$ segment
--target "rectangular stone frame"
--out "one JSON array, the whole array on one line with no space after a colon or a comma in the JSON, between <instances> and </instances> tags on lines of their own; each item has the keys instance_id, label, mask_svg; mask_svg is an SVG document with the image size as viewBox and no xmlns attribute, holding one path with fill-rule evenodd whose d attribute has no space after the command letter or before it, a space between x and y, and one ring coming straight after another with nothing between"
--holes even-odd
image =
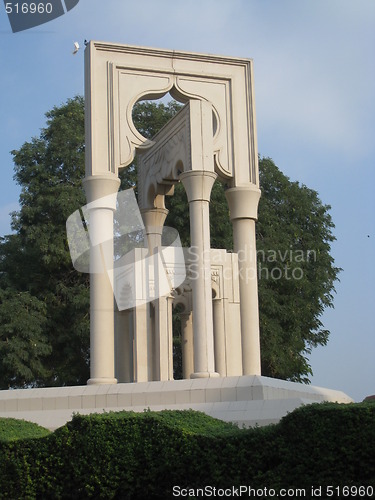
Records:
<instances>
[{"instance_id":1,"label":"rectangular stone frame","mask_svg":"<svg viewBox=\"0 0 375 500\"><path fill-rule=\"evenodd\" d=\"M259 185L253 77L253 61L249 59L209 55L91 41L86 48L85 60L86 88L86 144L87 150L86 175L117 174L118 170L130 164L134 157L136 148L148 148L151 144L134 127L131 117L132 109L137 100L162 96L168 92L185 102L191 98L210 101L213 107L216 127L214 139L215 159L215 169L220 177L227 178L232 187L250 183Z\"/></svg>"},{"instance_id":2,"label":"rectangular stone frame","mask_svg":"<svg viewBox=\"0 0 375 500\"><path fill-rule=\"evenodd\" d=\"M104 197L116 193L119 186L118 170L131 164L137 149L146 150L154 144L136 130L132 120L132 111L136 101L164 96L168 92L182 102L205 101L212 107L212 117L214 172L203 171L185 172L180 176L188 195L190 213L193 209L197 217L202 211L194 187L197 183L196 175L205 180L207 194L205 202L209 202L209 188L217 174L230 188L226 192L233 227L234 251L241 255L239 262L243 374L260 374L259 318L256 267L255 224L260 194L258 168L252 60L139 47L91 41L85 49L86 137L86 174L84 185L88 201L93 208L91 230L99 234L103 226L112 227L114 203L106 204ZM114 383L114 331L113 318L109 319L113 312L113 296L104 276L91 274L91 383ZM247 278L250 269L251 280Z\"/></svg>"}]
</instances>

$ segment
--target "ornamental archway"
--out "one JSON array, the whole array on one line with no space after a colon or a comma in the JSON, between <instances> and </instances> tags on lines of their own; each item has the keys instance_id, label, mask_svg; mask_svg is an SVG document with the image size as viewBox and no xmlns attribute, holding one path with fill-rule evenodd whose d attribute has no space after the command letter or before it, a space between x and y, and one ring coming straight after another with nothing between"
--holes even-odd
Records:
<instances>
[{"instance_id":1,"label":"ornamental archway","mask_svg":"<svg viewBox=\"0 0 375 500\"><path fill-rule=\"evenodd\" d=\"M241 328L241 370L244 375L260 373L259 325L256 268L255 223L260 192L258 184L258 162L256 141L252 60L128 46L91 41L85 49L86 137L86 175L84 184L91 212L90 225L96 241L111 238L110 232L113 222L114 200L110 195L116 193L119 185L118 171L131 163L136 151L142 152L144 166L149 161L144 182L148 183L147 189L142 190L142 206L146 229L159 225L164 216L161 200L170 184L180 180L184 185L188 196L191 224L192 241L198 252L199 277L193 285L193 298L195 314L194 331L194 377L216 377L211 296L211 272L208 209L212 184L217 176L224 179L229 188L226 193L233 225L234 250L238 257L238 270ZM88 383L115 383L114 366L114 312L111 282L105 274L91 273L91 377ZM137 100L160 97L168 93L186 103L185 136L177 140L177 146L183 144L187 150L183 159L172 153L173 165L169 166L160 154L173 144L174 130L170 137L158 137L155 143L141 136L132 122L132 109ZM112 257L109 250L99 258L110 263ZM92 252L91 261L94 267L98 252ZM150 172L159 173L152 182ZM177 167L179 160L184 166L183 171ZM178 125L178 119L169 128Z\"/></svg>"}]
</instances>

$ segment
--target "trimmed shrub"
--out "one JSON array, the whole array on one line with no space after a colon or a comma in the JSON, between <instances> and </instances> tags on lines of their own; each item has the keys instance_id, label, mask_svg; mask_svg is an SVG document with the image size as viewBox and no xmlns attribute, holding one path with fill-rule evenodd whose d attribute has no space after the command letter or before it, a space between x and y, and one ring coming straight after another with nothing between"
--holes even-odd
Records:
<instances>
[{"instance_id":1,"label":"trimmed shrub","mask_svg":"<svg viewBox=\"0 0 375 500\"><path fill-rule=\"evenodd\" d=\"M50 431L34 423L22 420L11 418L0 418L0 442L7 442L22 439L36 438L43 437L51 433Z\"/></svg>"},{"instance_id":2,"label":"trimmed shrub","mask_svg":"<svg viewBox=\"0 0 375 500\"><path fill-rule=\"evenodd\" d=\"M279 430L283 438L281 453L283 458L278 469L279 478L287 478L288 485L309 487L313 484L324 486L332 485L336 486L343 486L371 484L375 487L375 405L364 403L352 405L328 403L324 404L314 404L297 409L282 420L279 425ZM286 480L279 480L284 487Z\"/></svg>"},{"instance_id":3,"label":"trimmed shrub","mask_svg":"<svg viewBox=\"0 0 375 500\"><path fill-rule=\"evenodd\" d=\"M308 405L292 412L277 425L251 429L242 429L195 411L170 411L137 413L123 412L73 416L72 421L46 437L6 442L0 442L0 498L65 498L69 499L96 498L131 500L143 498L161 499L172 498L173 486L200 488L211 485L221 489L249 485L253 488L282 488L303 487L309 490L313 485L360 486L373 485L375 478L375 404L360 403L348 405L328 404Z\"/></svg>"}]
</instances>

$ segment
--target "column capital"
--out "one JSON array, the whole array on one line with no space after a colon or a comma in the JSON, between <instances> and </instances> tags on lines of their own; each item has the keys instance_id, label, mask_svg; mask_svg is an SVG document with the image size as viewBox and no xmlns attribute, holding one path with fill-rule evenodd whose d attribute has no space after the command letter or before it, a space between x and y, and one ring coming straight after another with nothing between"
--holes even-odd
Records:
<instances>
[{"instance_id":1,"label":"column capital","mask_svg":"<svg viewBox=\"0 0 375 500\"><path fill-rule=\"evenodd\" d=\"M168 214L168 210L164 208L152 208L150 209L140 209L141 213L145 227L146 234L148 239L147 244L150 252L153 252L153 249L161 246L164 223Z\"/></svg>"},{"instance_id":2,"label":"column capital","mask_svg":"<svg viewBox=\"0 0 375 500\"><path fill-rule=\"evenodd\" d=\"M239 186L231 188L225 191L225 194L227 199L230 212L230 217L232 221L238 219L250 219L257 220L258 215L257 211L261 192L259 188L253 184L246 186Z\"/></svg>"},{"instance_id":3,"label":"column capital","mask_svg":"<svg viewBox=\"0 0 375 500\"><path fill-rule=\"evenodd\" d=\"M114 210L116 209L116 195L120 186L121 180L114 174L106 174L104 175L94 175L85 177L82 182L85 191L88 204L93 204L88 208L106 208Z\"/></svg>"},{"instance_id":4,"label":"column capital","mask_svg":"<svg viewBox=\"0 0 375 500\"><path fill-rule=\"evenodd\" d=\"M153 229L157 229L161 233L163 229L164 223L169 212L168 209L162 208L146 208L140 210L147 232L148 228Z\"/></svg>"},{"instance_id":5,"label":"column capital","mask_svg":"<svg viewBox=\"0 0 375 500\"><path fill-rule=\"evenodd\" d=\"M182 173L179 177L185 188L187 194L188 202L199 201L205 201L209 202L212 188L215 181L217 177L216 173L212 171L200 170L192 170Z\"/></svg>"}]
</instances>

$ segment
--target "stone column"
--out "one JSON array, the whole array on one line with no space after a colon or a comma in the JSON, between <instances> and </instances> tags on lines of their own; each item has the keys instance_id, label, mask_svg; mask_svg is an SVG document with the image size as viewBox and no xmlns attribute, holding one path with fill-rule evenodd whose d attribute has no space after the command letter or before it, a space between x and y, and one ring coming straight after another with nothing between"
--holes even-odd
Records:
<instances>
[{"instance_id":1,"label":"stone column","mask_svg":"<svg viewBox=\"0 0 375 500\"><path fill-rule=\"evenodd\" d=\"M215 371L212 302L211 280L210 247L209 204L211 190L217 175L213 171L193 170L181 174L180 179L185 188L189 204L190 220L191 251L192 257L191 265L192 275L193 317L194 353L194 372L190 378L201 378L219 376Z\"/></svg>"},{"instance_id":2,"label":"stone column","mask_svg":"<svg viewBox=\"0 0 375 500\"><path fill-rule=\"evenodd\" d=\"M163 226L169 210L162 208L153 208L151 209L142 209L141 212L145 226L145 230L147 237L149 253L151 255L155 254L153 261L155 300L153 301L155 309L154 322L154 345L155 349L153 354L154 358L154 380L166 380L173 379L173 359L171 367L170 354L172 347L172 329L171 320L169 312L170 305L167 296L160 296L159 289L159 277L161 280L165 272L163 268L159 268L161 263L158 254L159 249L161 250Z\"/></svg>"},{"instance_id":3,"label":"stone column","mask_svg":"<svg viewBox=\"0 0 375 500\"><path fill-rule=\"evenodd\" d=\"M168 325L167 329L168 347L168 380L174 380L173 361L173 319L172 315L173 307L173 297L169 295L169 296L165 297L167 310L167 317Z\"/></svg>"},{"instance_id":4,"label":"stone column","mask_svg":"<svg viewBox=\"0 0 375 500\"><path fill-rule=\"evenodd\" d=\"M133 319L134 351L133 355L134 371L134 382L145 382L152 381L153 377L152 342L152 328L150 314L150 303L141 301L141 303L136 305L133 311Z\"/></svg>"},{"instance_id":5,"label":"stone column","mask_svg":"<svg viewBox=\"0 0 375 500\"><path fill-rule=\"evenodd\" d=\"M162 381L165 380L173 380L173 336L172 313L172 302L169 296L162 296L154 301L155 309L155 315L154 319L155 323L154 336L155 345L154 356L154 380Z\"/></svg>"},{"instance_id":6,"label":"stone column","mask_svg":"<svg viewBox=\"0 0 375 500\"><path fill-rule=\"evenodd\" d=\"M261 369L259 327L258 292L255 229L255 222L257 218L257 209L261 192L255 185L250 185L231 188L226 191L226 197L228 202L233 228L234 251L238 254L240 299L241 328L243 369L243 375L261 375Z\"/></svg>"},{"instance_id":7,"label":"stone column","mask_svg":"<svg viewBox=\"0 0 375 500\"><path fill-rule=\"evenodd\" d=\"M89 217L89 230L91 243L90 250L90 378L87 384L108 384L117 383L114 372L114 296L110 276L113 271L113 214L116 208L116 194L121 181L115 175L107 174L86 177L83 182L88 203Z\"/></svg>"},{"instance_id":8,"label":"stone column","mask_svg":"<svg viewBox=\"0 0 375 500\"><path fill-rule=\"evenodd\" d=\"M194 371L193 343L193 325L192 314L191 310L186 312L180 312L181 326L182 355L182 360L183 378L186 379L190 378L190 376Z\"/></svg>"},{"instance_id":9,"label":"stone column","mask_svg":"<svg viewBox=\"0 0 375 500\"><path fill-rule=\"evenodd\" d=\"M227 374L226 357L225 334L224 302L224 299L220 298L213 298L212 306L213 308L214 341L215 361L215 366L217 371L221 377L225 377Z\"/></svg>"}]
</instances>

